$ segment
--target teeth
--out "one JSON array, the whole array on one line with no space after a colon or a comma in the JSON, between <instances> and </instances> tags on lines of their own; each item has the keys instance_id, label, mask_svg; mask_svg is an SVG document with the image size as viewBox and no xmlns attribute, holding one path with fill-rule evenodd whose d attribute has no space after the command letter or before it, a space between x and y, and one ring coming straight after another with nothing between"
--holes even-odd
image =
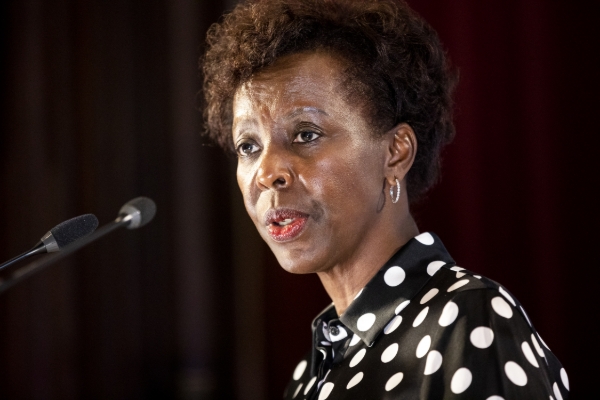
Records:
<instances>
[{"instance_id":1,"label":"teeth","mask_svg":"<svg viewBox=\"0 0 600 400\"><path fill-rule=\"evenodd\" d=\"M284 226L288 225L295 220L293 218L289 218L287 219L286 219L280 222L279 223L280 226Z\"/></svg>"}]
</instances>

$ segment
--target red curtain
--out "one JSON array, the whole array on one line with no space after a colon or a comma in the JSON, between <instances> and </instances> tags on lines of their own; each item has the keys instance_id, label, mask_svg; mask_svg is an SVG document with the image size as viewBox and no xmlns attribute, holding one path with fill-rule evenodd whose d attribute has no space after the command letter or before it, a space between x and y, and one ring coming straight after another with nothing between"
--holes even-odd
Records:
<instances>
[{"instance_id":1,"label":"red curtain","mask_svg":"<svg viewBox=\"0 0 600 400\"><path fill-rule=\"evenodd\" d=\"M597 198L593 194L597 185L598 122L598 25L596 15L588 4L563 1L526 0L498 1L459 0L409 0L410 4L437 30L454 65L460 70L460 80L456 95L456 140L445 150L442 180L425 201L413 209L421 231L434 231L440 236L459 265L481 273L503 284L521 301L544 340L560 359L569 374L574 398L593 393L595 363L589 352L597 353L596 332L589 327L595 323L599 301L594 297L599 277L595 249L598 238ZM309 321L329 302L317 278L288 276L277 270L273 259L268 280L268 333L272 351L269 355L269 372L274 381L270 395L274 400L286 381L295 363L309 345ZM305 345L283 353L279 351L289 340ZM282 334L282 328L288 333L301 328L304 333L292 338Z\"/></svg>"}]
</instances>

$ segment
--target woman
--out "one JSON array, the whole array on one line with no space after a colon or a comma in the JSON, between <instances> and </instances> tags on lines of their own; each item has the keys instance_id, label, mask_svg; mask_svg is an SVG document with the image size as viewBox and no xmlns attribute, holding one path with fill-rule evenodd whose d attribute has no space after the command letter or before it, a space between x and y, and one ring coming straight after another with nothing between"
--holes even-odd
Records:
<instances>
[{"instance_id":1,"label":"woman","mask_svg":"<svg viewBox=\"0 0 600 400\"><path fill-rule=\"evenodd\" d=\"M402 2L394 0L273 0L243 3L210 30L203 64L207 130L216 143L238 154L237 178L249 215L284 269L293 273L316 273L334 303L313 320L313 349L297 366L285 394L286 399L554 399L567 399L569 387L566 372L540 338L517 300L497 283L457 267L438 237L429 233L420 234L409 207L431 187L438 175L440 150L454 137L450 96L454 80L435 32Z\"/></svg>"}]
</instances>

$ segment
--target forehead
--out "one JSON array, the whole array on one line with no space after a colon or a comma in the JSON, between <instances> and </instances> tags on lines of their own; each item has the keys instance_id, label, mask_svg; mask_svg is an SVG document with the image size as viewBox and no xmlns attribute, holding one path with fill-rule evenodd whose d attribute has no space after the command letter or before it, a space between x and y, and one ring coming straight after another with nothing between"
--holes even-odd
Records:
<instances>
[{"instance_id":1,"label":"forehead","mask_svg":"<svg viewBox=\"0 0 600 400\"><path fill-rule=\"evenodd\" d=\"M234 96L234 120L252 115L259 109L274 117L280 114L288 114L299 108L314 107L318 108L325 107L332 109L339 108L346 99L346 92L345 87L346 79L342 60L323 52L293 54L282 57L273 65L265 68L239 87Z\"/></svg>"}]
</instances>

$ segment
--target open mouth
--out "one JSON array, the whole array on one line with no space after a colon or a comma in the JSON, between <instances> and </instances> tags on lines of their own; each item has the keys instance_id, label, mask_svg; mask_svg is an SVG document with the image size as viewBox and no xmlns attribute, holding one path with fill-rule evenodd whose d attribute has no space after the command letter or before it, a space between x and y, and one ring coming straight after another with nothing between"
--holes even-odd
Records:
<instances>
[{"instance_id":1,"label":"open mouth","mask_svg":"<svg viewBox=\"0 0 600 400\"><path fill-rule=\"evenodd\" d=\"M289 218L279 222L274 222L274 224L277 224L279 226L286 226L292 223L292 222L296 220L293 218Z\"/></svg>"},{"instance_id":2,"label":"open mouth","mask_svg":"<svg viewBox=\"0 0 600 400\"><path fill-rule=\"evenodd\" d=\"M278 242L284 242L289 241L297 237L302 231L308 219L308 215L292 209L272 209L267 212L266 217L267 230L272 239Z\"/></svg>"}]
</instances>

